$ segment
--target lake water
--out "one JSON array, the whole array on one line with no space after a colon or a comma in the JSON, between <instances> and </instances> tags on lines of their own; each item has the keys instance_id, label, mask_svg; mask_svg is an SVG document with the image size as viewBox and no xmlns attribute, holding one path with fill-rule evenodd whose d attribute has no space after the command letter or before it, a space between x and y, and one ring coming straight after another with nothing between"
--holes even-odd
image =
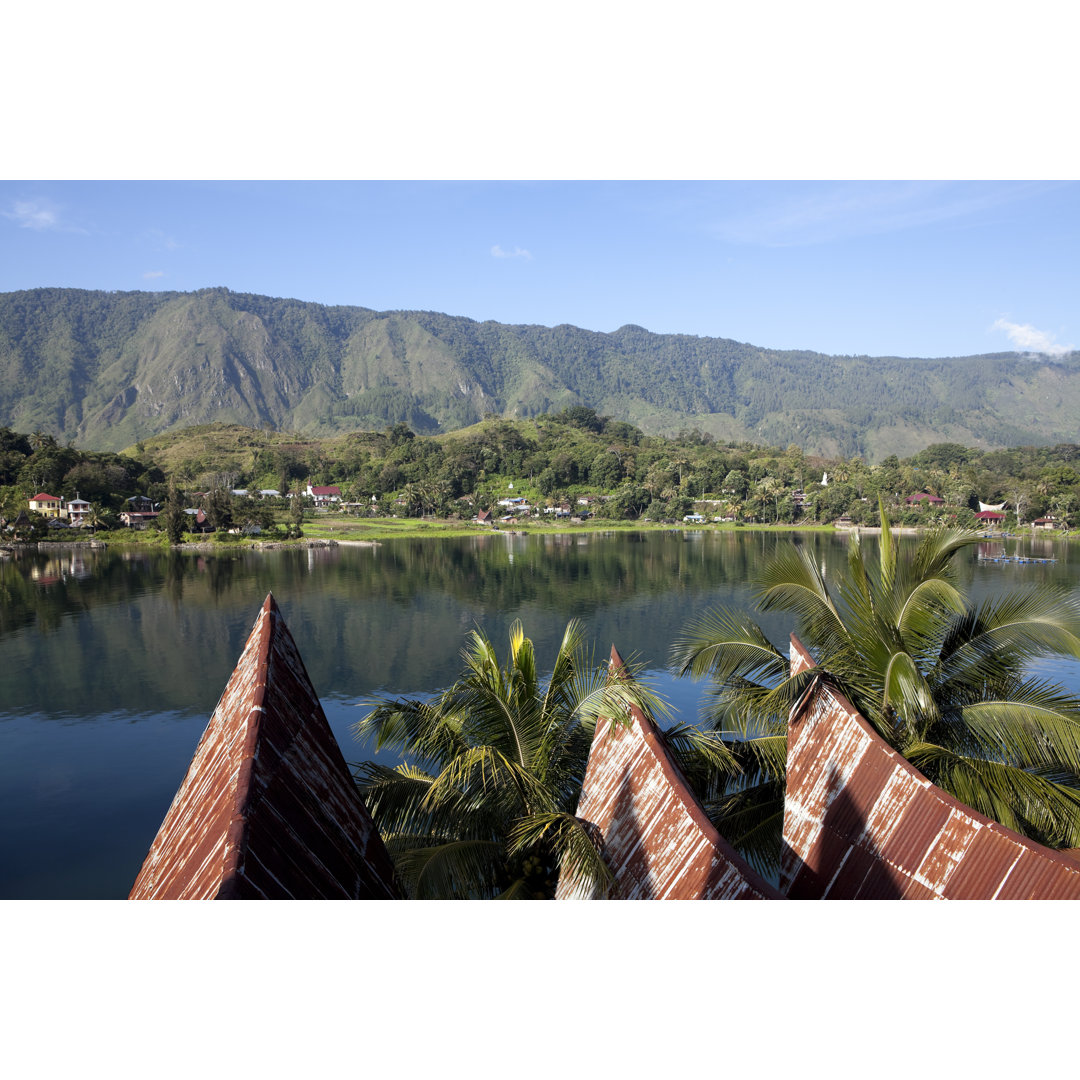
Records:
<instances>
[{"instance_id":1,"label":"lake water","mask_svg":"<svg viewBox=\"0 0 1080 1080\"><path fill-rule=\"evenodd\" d=\"M348 762L372 756L350 734L360 703L383 694L412 695L435 691L454 681L467 632L482 625L504 657L509 626L518 617L537 647L540 666L548 662L570 617L583 619L600 660L612 647L646 662L655 685L684 717L697 715L704 686L668 677L663 670L671 643L686 623L716 604L751 608L749 581L762 556L792 537L811 548L820 562L839 567L847 556L842 535L704 531L514 536L492 532L458 540L401 539L378 546L209 554L118 551L27 552L0 562L0 898L121 898L127 895L268 591L276 597ZM1053 565L978 564L973 553L961 556L961 579L976 600L1006 585L1050 580L1077 586L1080 569L1064 543L1009 541L1007 550L1058 557ZM782 615L760 620L776 644L786 647L791 621ZM1076 664L1046 665L1039 671L1080 690Z\"/></svg>"}]
</instances>

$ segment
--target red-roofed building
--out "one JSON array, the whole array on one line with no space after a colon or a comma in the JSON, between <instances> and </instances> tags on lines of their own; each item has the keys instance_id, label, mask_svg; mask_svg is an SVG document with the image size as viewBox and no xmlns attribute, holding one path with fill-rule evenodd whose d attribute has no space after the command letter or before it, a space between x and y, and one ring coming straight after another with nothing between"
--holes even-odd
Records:
<instances>
[{"instance_id":1,"label":"red-roofed building","mask_svg":"<svg viewBox=\"0 0 1080 1080\"><path fill-rule=\"evenodd\" d=\"M944 505L945 499L926 492L921 492L907 497L906 501L908 505L913 505L924 502L929 505L934 506Z\"/></svg>"},{"instance_id":2,"label":"red-roofed building","mask_svg":"<svg viewBox=\"0 0 1080 1080\"><path fill-rule=\"evenodd\" d=\"M306 489L305 494L313 499L316 507L327 506L334 502L339 502L341 499L341 489L337 486L313 486L309 484Z\"/></svg>"},{"instance_id":3,"label":"red-roofed building","mask_svg":"<svg viewBox=\"0 0 1080 1080\"><path fill-rule=\"evenodd\" d=\"M62 502L60 498L46 493L38 493L29 500L29 509L49 518L60 518L62 514Z\"/></svg>"},{"instance_id":4,"label":"red-roofed building","mask_svg":"<svg viewBox=\"0 0 1080 1080\"><path fill-rule=\"evenodd\" d=\"M993 511L982 511L974 515L976 520L988 524L996 524L1004 521L1006 516L1004 513Z\"/></svg>"}]
</instances>

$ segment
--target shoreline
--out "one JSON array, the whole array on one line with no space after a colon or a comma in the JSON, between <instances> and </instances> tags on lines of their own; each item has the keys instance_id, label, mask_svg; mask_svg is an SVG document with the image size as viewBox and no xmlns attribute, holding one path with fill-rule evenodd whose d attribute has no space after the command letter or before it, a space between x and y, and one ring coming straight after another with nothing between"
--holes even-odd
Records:
<instances>
[{"instance_id":1,"label":"shoreline","mask_svg":"<svg viewBox=\"0 0 1080 1080\"><path fill-rule=\"evenodd\" d=\"M40 540L0 545L7 554L22 551L102 550L109 547L130 548L156 548L167 551L209 553L259 550L316 549L340 546L375 548L393 539L451 539L475 536L582 535L619 532L701 533L820 533L880 536L881 526L864 525L847 527L817 524L755 524L709 523L704 525L641 523L603 519L569 525L521 523L518 528L495 528L467 523L413 519L391 519L396 524L382 526L345 523L330 525L314 522L310 531L320 534L291 540L266 540L247 539L224 543L206 540L196 540L170 545L148 539L110 536L106 539L82 540ZM922 526L892 526L893 535L915 537L926 531ZM1042 537L1054 541L1068 541L1072 536L1056 532ZM1017 534L1001 535L990 534L984 538L989 541L1020 538Z\"/></svg>"}]
</instances>

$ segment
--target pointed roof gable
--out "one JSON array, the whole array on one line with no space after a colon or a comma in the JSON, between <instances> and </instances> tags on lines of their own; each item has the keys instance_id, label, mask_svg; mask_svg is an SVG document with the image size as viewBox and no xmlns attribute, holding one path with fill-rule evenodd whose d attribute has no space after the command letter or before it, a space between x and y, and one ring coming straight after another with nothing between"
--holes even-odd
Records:
<instances>
[{"instance_id":1,"label":"pointed roof gable","mask_svg":"<svg viewBox=\"0 0 1080 1080\"><path fill-rule=\"evenodd\" d=\"M190 766L131 890L130 899L388 899L395 898L392 864L345 763L294 642L272 595L268 595L233 673L197 747Z\"/></svg>"},{"instance_id":2,"label":"pointed roof gable","mask_svg":"<svg viewBox=\"0 0 1080 1080\"><path fill-rule=\"evenodd\" d=\"M788 724L781 885L791 899L1080 899L1080 864L1067 854L1044 847L970 809L933 784L883 740L851 703L824 679L816 680L793 710ZM791 635L791 674L812 668L815 661L797 638Z\"/></svg>"},{"instance_id":3,"label":"pointed roof gable","mask_svg":"<svg viewBox=\"0 0 1080 1080\"><path fill-rule=\"evenodd\" d=\"M597 724L576 816L589 823L601 838L604 859L615 878L612 899L781 899L779 892L750 867L715 829L658 735L654 722L634 707L627 726L600 719ZM585 898L583 892L569 875L560 875L557 899ZM616 649L612 647L610 669L615 677L626 668Z\"/></svg>"}]
</instances>

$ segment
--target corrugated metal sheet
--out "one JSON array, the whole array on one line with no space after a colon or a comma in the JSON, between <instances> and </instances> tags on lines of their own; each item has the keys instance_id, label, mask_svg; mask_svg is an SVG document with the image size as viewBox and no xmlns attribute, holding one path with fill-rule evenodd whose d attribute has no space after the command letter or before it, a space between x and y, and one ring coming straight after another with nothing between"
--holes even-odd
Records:
<instances>
[{"instance_id":1,"label":"corrugated metal sheet","mask_svg":"<svg viewBox=\"0 0 1080 1080\"><path fill-rule=\"evenodd\" d=\"M615 878L612 899L781 899L779 892L757 874L715 830L658 736L654 724L637 709L631 709L629 726L602 721L597 724L576 816L590 824L602 841L602 853ZM558 883L557 899L585 898L585 891L565 874ZM622 660L613 647L610 666L615 675L624 668Z\"/></svg>"},{"instance_id":2,"label":"corrugated metal sheet","mask_svg":"<svg viewBox=\"0 0 1080 1080\"><path fill-rule=\"evenodd\" d=\"M819 680L792 712L787 735L787 777L781 886L790 898L867 899L903 898L1002 899L1080 898L1080 863L1070 856L1041 846L971 810L934 785L884 742L848 701L824 680ZM794 635L790 655L793 674L814 666L814 660Z\"/></svg>"},{"instance_id":3,"label":"corrugated metal sheet","mask_svg":"<svg viewBox=\"0 0 1080 1080\"><path fill-rule=\"evenodd\" d=\"M293 640L271 594L263 606L236 667L198 745L187 772L132 888L130 899L396 899L392 865L346 765Z\"/></svg>"}]
</instances>

